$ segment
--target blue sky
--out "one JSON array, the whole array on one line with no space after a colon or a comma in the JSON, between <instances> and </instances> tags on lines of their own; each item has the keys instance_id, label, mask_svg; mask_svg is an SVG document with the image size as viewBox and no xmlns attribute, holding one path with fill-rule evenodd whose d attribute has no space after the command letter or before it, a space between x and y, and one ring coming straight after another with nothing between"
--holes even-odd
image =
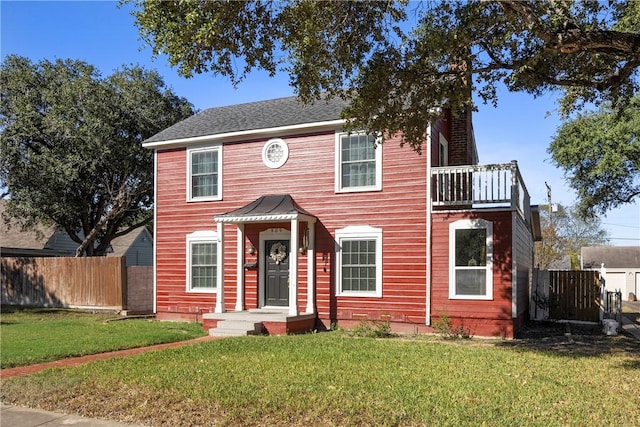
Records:
<instances>
[{"instance_id":1,"label":"blue sky","mask_svg":"<svg viewBox=\"0 0 640 427\"><path fill-rule=\"evenodd\" d=\"M226 78L203 75L188 79L180 77L175 69L170 67L165 57L153 59L151 51L140 39L128 5L118 9L116 1L12 1L0 0L0 56L16 54L30 58L34 62L67 58L83 60L97 67L105 77L123 65L138 65L157 70L177 94L186 98L200 110L212 107L293 95L293 90L288 84L288 76L282 74L272 78L261 72L252 73L236 90ZM552 187L552 202L569 205L575 201L575 193L566 185L562 171L554 167L546 150L560 122L554 114L556 94L551 94L535 99L526 94L513 94L501 89L498 108L482 104L474 117L474 125L481 164L504 163L517 159L533 204L544 204L547 200L545 181ZM640 203L636 203L611 212L601 219L613 245L640 245ZM408 150L406 155L415 155Z\"/></svg>"}]
</instances>

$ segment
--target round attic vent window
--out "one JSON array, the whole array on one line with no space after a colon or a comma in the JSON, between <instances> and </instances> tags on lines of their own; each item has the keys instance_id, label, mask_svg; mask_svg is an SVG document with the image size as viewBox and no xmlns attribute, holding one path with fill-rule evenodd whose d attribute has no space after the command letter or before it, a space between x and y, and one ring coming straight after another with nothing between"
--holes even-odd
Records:
<instances>
[{"instance_id":1,"label":"round attic vent window","mask_svg":"<svg viewBox=\"0 0 640 427\"><path fill-rule=\"evenodd\" d=\"M288 159L289 154L289 150L287 145L284 140L278 138L276 139L271 139L265 144L263 148L262 155L263 161L266 166L273 169L279 168L285 164Z\"/></svg>"}]
</instances>

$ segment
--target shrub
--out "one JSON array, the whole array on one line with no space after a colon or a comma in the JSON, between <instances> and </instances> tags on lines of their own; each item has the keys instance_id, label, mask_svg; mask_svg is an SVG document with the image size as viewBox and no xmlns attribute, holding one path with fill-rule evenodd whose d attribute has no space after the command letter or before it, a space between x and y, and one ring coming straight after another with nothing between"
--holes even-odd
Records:
<instances>
[{"instance_id":1,"label":"shrub","mask_svg":"<svg viewBox=\"0 0 640 427\"><path fill-rule=\"evenodd\" d=\"M462 324L458 326L454 326L453 321L449 317L445 315L440 315L438 319L434 321L433 325L433 329L441 336L446 339L457 339L462 338L467 339L471 338L471 333L467 327L466 330Z\"/></svg>"},{"instance_id":2,"label":"shrub","mask_svg":"<svg viewBox=\"0 0 640 427\"><path fill-rule=\"evenodd\" d=\"M363 320L359 322L358 326L351 330L351 335L361 337L378 338L386 338L396 336L391 331L390 320L378 321L373 321Z\"/></svg>"}]
</instances>

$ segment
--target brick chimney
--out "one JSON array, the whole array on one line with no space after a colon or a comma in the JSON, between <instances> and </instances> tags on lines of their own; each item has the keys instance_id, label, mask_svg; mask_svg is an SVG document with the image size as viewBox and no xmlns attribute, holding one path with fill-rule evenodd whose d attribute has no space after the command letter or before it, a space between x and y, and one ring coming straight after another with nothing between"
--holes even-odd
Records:
<instances>
[{"instance_id":1,"label":"brick chimney","mask_svg":"<svg viewBox=\"0 0 640 427\"><path fill-rule=\"evenodd\" d=\"M467 106L462 110L455 111L451 109L450 120L450 126L451 138L449 142L449 165L474 165L478 163L478 158L472 121L472 112L471 108ZM452 64L451 69L460 70L464 73L460 84L467 90L468 99L470 100L472 96L470 83L471 75L467 72L472 68L468 60L463 60L456 64Z\"/></svg>"},{"instance_id":2,"label":"brick chimney","mask_svg":"<svg viewBox=\"0 0 640 427\"><path fill-rule=\"evenodd\" d=\"M467 107L464 112L451 112L450 121L451 138L449 142L449 165L473 165L478 163L478 158L473 129L471 108Z\"/></svg>"}]
</instances>

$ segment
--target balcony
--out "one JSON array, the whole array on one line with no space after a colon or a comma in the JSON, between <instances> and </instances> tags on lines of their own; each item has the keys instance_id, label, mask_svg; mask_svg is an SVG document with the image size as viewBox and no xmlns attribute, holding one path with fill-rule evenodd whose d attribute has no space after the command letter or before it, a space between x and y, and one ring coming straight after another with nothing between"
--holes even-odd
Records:
<instances>
[{"instance_id":1,"label":"balcony","mask_svg":"<svg viewBox=\"0 0 640 427\"><path fill-rule=\"evenodd\" d=\"M457 209L506 208L516 210L528 222L530 217L530 197L518 168L516 160L506 164L433 167L431 172L433 185L432 190L432 198L433 206L439 208Z\"/></svg>"}]
</instances>

